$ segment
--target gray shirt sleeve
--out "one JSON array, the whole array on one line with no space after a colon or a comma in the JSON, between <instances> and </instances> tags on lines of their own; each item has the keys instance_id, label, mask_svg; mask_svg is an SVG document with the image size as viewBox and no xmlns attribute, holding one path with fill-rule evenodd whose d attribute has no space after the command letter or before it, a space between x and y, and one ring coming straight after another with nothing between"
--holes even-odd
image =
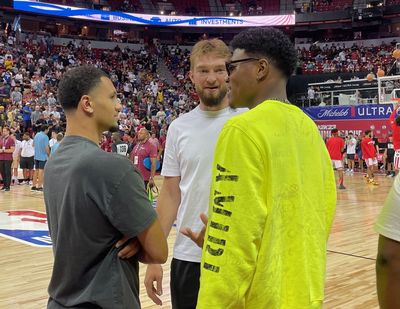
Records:
<instances>
[{"instance_id":1,"label":"gray shirt sleeve","mask_svg":"<svg viewBox=\"0 0 400 309\"><path fill-rule=\"evenodd\" d=\"M149 227L155 220L157 216L147 196L142 177L136 169L133 168L128 170L117 185L111 197L106 209L106 215L113 226L124 235L132 238L137 236Z\"/></svg>"}]
</instances>

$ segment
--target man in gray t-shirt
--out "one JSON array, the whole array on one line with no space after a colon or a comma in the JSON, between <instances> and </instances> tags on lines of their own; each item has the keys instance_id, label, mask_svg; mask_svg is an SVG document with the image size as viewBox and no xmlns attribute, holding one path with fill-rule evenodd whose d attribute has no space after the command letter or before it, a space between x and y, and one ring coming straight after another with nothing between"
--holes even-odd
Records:
<instances>
[{"instance_id":1,"label":"man in gray t-shirt","mask_svg":"<svg viewBox=\"0 0 400 309\"><path fill-rule=\"evenodd\" d=\"M40 107L41 106L37 105L36 104L35 109L31 114L31 119L33 127L36 123L38 119L39 121L41 114L42 116L42 112L40 111Z\"/></svg>"},{"instance_id":2,"label":"man in gray t-shirt","mask_svg":"<svg viewBox=\"0 0 400 309\"><path fill-rule=\"evenodd\" d=\"M50 296L47 308L96 308L111 309L140 308L138 273L138 262L151 263L164 263L168 256L166 241L155 212L147 198L142 178L129 159L120 155L102 151L98 145L101 133L116 125L117 116L121 106L116 99L115 87L104 72L93 67L83 66L72 69L65 74L59 85L59 99L65 111L67 119L66 135L55 154L49 159L45 167L44 194L50 234L53 243L54 263L52 275L48 291Z\"/></svg>"}]
</instances>

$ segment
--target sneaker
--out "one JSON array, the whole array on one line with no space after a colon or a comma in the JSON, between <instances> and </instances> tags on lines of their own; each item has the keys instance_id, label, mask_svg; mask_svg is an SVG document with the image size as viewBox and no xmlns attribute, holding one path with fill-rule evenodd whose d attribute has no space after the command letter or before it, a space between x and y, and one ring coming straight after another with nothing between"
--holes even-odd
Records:
<instances>
[{"instance_id":1,"label":"sneaker","mask_svg":"<svg viewBox=\"0 0 400 309\"><path fill-rule=\"evenodd\" d=\"M29 185L33 185L33 183L34 182L30 181L26 183Z\"/></svg>"},{"instance_id":2,"label":"sneaker","mask_svg":"<svg viewBox=\"0 0 400 309\"><path fill-rule=\"evenodd\" d=\"M342 190L347 188L342 184L340 184L338 188Z\"/></svg>"},{"instance_id":3,"label":"sneaker","mask_svg":"<svg viewBox=\"0 0 400 309\"><path fill-rule=\"evenodd\" d=\"M4 190L5 192L9 192L10 190L10 188L5 188Z\"/></svg>"},{"instance_id":4,"label":"sneaker","mask_svg":"<svg viewBox=\"0 0 400 309\"><path fill-rule=\"evenodd\" d=\"M43 188L36 188L36 192L43 192Z\"/></svg>"},{"instance_id":5,"label":"sneaker","mask_svg":"<svg viewBox=\"0 0 400 309\"><path fill-rule=\"evenodd\" d=\"M0 190L1 191L5 191L7 189L4 187L3 186Z\"/></svg>"},{"instance_id":6,"label":"sneaker","mask_svg":"<svg viewBox=\"0 0 400 309\"><path fill-rule=\"evenodd\" d=\"M37 191L37 189L34 185L32 188L31 186L31 191Z\"/></svg>"}]
</instances>

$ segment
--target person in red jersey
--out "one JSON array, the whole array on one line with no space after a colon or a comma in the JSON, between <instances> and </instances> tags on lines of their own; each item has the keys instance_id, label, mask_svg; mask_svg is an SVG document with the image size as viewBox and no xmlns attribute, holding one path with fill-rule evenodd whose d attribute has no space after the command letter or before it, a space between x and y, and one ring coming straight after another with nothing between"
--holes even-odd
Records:
<instances>
[{"instance_id":1,"label":"person in red jersey","mask_svg":"<svg viewBox=\"0 0 400 309\"><path fill-rule=\"evenodd\" d=\"M156 170L157 147L149 141L150 136L149 131L145 128L141 128L138 133L137 138L138 142L133 149L131 153L131 159L136 167L138 168L144 180L146 188L149 183L150 186L154 186L154 178ZM150 172L145 166L144 163L144 159L149 157L151 162L151 168Z\"/></svg>"},{"instance_id":2,"label":"person in red jersey","mask_svg":"<svg viewBox=\"0 0 400 309\"><path fill-rule=\"evenodd\" d=\"M377 153L376 148L372 139L372 134L371 130L367 130L366 132L365 130L365 135L361 143L361 146L363 155L363 159L365 160L367 167L367 182L375 185L379 185L378 184L374 179L374 175L373 173L378 164L377 159Z\"/></svg>"},{"instance_id":3,"label":"person in red jersey","mask_svg":"<svg viewBox=\"0 0 400 309\"><path fill-rule=\"evenodd\" d=\"M400 102L398 102L395 107L389 119L390 121L392 132L393 144L395 152L394 159L394 166L395 174L400 168L400 116L397 115L398 110L400 107Z\"/></svg>"},{"instance_id":4,"label":"person in red jersey","mask_svg":"<svg viewBox=\"0 0 400 309\"><path fill-rule=\"evenodd\" d=\"M345 144L343 139L339 137L338 136L338 129L334 129L330 131L332 135L328 140L326 144L331 160L332 160L333 168L337 170L339 175L339 189L346 189L343 183L344 177L343 167L342 154Z\"/></svg>"}]
</instances>

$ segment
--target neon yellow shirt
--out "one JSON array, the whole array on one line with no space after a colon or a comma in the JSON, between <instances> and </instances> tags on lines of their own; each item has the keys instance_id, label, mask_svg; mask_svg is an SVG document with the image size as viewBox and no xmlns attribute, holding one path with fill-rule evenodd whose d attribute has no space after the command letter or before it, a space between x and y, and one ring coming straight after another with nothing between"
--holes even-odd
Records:
<instances>
[{"instance_id":1,"label":"neon yellow shirt","mask_svg":"<svg viewBox=\"0 0 400 309\"><path fill-rule=\"evenodd\" d=\"M324 296L324 286L326 262L326 245L336 206L336 186L330 159L323 141L314 122L297 107L276 101L266 101L251 110L231 119L225 124L217 143L214 160L209 212L209 221L203 249L201 268L201 283L197 308L204 309L228 309L232 308L267 309L298 309L321 308Z\"/></svg>"}]
</instances>

